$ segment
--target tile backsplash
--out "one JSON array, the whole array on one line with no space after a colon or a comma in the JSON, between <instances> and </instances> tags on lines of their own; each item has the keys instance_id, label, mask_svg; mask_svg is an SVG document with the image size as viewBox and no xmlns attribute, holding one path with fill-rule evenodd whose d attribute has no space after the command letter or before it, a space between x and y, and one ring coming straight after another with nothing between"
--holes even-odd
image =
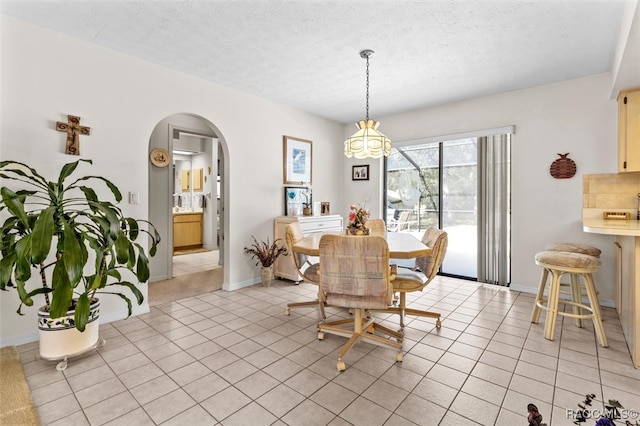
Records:
<instances>
[{"instance_id":1,"label":"tile backsplash","mask_svg":"<svg viewBox=\"0 0 640 426\"><path fill-rule=\"evenodd\" d=\"M619 173L615 174L587 174L583 175L583 208L612 209L636 209L638 206L638 195L640 192L640 173Z\"/></svg>"}]
</instances>

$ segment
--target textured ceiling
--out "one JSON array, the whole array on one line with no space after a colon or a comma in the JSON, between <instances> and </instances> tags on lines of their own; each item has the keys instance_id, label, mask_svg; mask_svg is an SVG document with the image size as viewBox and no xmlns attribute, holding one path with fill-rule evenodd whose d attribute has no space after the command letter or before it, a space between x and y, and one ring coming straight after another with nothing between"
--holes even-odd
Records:
<instances>
[{"instance_id":1,"label":"textured ceiling","mask_svg":"<svg viewBox=\"0 0 640 426\"><path fill-rule=\"evenodd\" d=\"M365 60L358 55L361 49L373 49L377 54L370 59L370 116L374 118L420 108L556 82L610 71L625 0L467 1L214 1L126 1L0 0L0 12L27 21L158 64L342 122L356 121L363 118L365 110Z\"/></svg>"}]
</instances>

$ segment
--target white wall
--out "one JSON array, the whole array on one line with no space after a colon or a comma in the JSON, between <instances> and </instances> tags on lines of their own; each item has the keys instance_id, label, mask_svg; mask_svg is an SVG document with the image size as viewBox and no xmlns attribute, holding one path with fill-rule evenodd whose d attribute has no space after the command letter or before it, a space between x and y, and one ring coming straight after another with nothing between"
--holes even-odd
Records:
<instances>
[{"instance_id":1,"label":"white wall","mask_svg":"<svg viewBox=\"0 0 640 426\"><path fill-rule=\"evenodd\" d=\"M229 160L227 165L229 192L226 202L228 214L224 278L227 288L259 281L259 271L241 249L249 243L252 234L259 238L273 237L273 217L283 214L282 135L291 135L313 141L314 199L328 201L337 206L342 203L342 175L322 172L343 162L341 150L335 148L343 138L343 125L192 77L5 16L0 16L1 46L1 71L0 158L27 162L46 176L57 173L61 165L76 159L64 154L65 134L55 131L55 121L66 121L66 114L82 116L82 124L91 127L91 135L81 138L81 157L93 159L94 166L82 169L111 179L125 195L130 191L140 192L140 204L121 206L127 215L142 219L148 218L149 140L154 127L164 118L177 113L196 114L213 123L221 132L227 146ZM15 294L3 293L0 297L0 346L34 340L37 334L35 309L27 309L28 315L20 317L15 314L18 299ZM123 317L127 309L118 299L105 296L103 300L102 319L107 320ZM149 308L146 302L135 311L143 312ZM146 285L141 288L146 297Z\"/></svg>"},{"instance_id":2,"label":"white wall","mask_svg":"<svg viewBox=\"0 0 640 426\"><path fill-rule=\"evenodd\" d=\"M615 101L609 99L610 75L604 74L595 76L437 107L394 116L380 118L380 128L393 142L513 125L517 129L512 141L512 288L532 292L537 288L540 272L533 260L535 253L543 249L546 243L557 241L574 241L596 245L602 249L603 266L596 277L603 301L609 305L613 297L614 255L612 237L583 233L582 228L582 174L616 172L617 147L616 143L617 107ZM549 175L549 165L558 158L557 153L567 153L577 164L577 174L574 178L557 180ZM355 199L363 187L361 182L351 182L347 189L346 198ZM376 193L377 183L371 182L366 188L366 194L375 199L380 198L380 193ZM379 176L379 161L372 161L371 177ZM344 174L350 173L351 168L348 164Z\"/></svg>"}]
</instances>

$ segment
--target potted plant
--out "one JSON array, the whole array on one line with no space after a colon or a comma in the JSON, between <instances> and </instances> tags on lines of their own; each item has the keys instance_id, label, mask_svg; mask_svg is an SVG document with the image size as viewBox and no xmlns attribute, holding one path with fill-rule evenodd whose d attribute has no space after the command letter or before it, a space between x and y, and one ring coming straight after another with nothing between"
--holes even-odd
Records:
<instances>
[{"instance_id":1,"label":"potted plant","mask_svg":"<svg viewBox=\"0 0 640 426\"><path fill-rule=\"evenodd\" d=\"M100 176L72 176L80 162L92 164L91 160L81 159L63 166L56 181L49 181L28 165L14 161L0 161L0 178L16 181L16 191L4 185L0 189L0 210L6 218L2 224L0 240L0 290L16 289L20 302L17 313L22 314L22 305L33 306L35 295L44 295L45 305L39 309L40 355L46 359L58 359L84 352L97 344L98 336L99 293L117 295L126 302L129 316L132 312L132 303L128 295L118 291L118 287L128 288L140 305L144 297L135 284L145 282L149 277L149 264L145 249L136 241L145 235L150 237L149 256L155 255L160 236L152 224L125 216L119 207L111 201L101 200L90 183L97 183L109 190L115 203L121 202L122 194L112 182ZM27 285L35 270L41 284L35 288ZM133 276L137 282L132 282L122 272ZM141 228L139 223L144 223L148 229Z\"/></svg>"},{"instance_id":2,"label":"potted plant","mask_svg":"<svg viewBox=\"0 0 640 426\"><path fill-rule=\"evenodd\" d=\"M305 201L303 201L303 215L306 216L310 216L312 213L312 197L311 190L310 186L306 186L302 193L305 199Z\"/></svg>"},{"instance_id":3,"label":"potted plant","mask_svg":"<svg viewBox=\"0 0 640 426\"><path fill-rule=\"evenodd\" d=\"M258 242L256 238L252 234L253 244L249 247L245 247L243 251L247 254L250 254L253 259L256 260L256 265L261 265L261 274L262 284L265 288L270 286L273 273L273 266L278 256L288 254L287 249L279 244L280 239L276 239L270 244L269 240Z\"/></svg>"}]
</instances>

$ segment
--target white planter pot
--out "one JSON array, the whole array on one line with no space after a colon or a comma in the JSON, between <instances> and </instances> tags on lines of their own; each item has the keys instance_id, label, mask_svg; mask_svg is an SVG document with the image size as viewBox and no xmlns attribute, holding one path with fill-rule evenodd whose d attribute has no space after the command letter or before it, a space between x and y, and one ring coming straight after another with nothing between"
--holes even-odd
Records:
<instances>
[{"instance_id":1,"label":"white planter pot","mask_svg":"<svg viewBox=\"0 0 640 426\"><path fill-rule=\"evenodd\" d=\"M40 308L38 312L39 343L40 351L40 358L47 360L60 360L66 357L71 357L81 355L97 346L99 338L99 311L100 303L98 299L91 305L89 319L84 332L81 332L75 328L74 314L73 310L68 311L66 316L60 318L52 319L47 312Z\"/></svg>"},{"instance_id":2,"label":"white planter pot","mask_svg":"<svg viewBox=\"0 0 640 426\"><path fill-rule=\"evenodd\" d=\"M261 276L262 286L265 287L270 287L273 275L273 266L268 266L270 267L261 267Z\"/></svg>"}]
</instances>

